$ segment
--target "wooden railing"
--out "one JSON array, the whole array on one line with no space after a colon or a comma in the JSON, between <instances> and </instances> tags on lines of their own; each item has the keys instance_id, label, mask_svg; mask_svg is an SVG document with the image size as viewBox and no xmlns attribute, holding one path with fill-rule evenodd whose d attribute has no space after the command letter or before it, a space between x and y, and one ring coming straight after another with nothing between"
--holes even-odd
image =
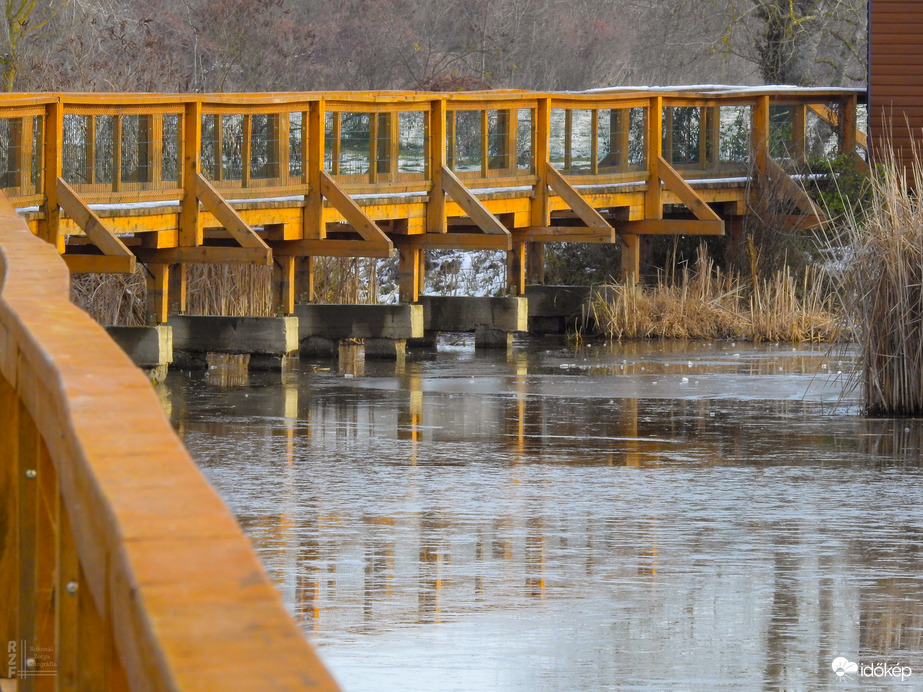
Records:
<instances>
[{"instance_id":1,"label":"wooden railing","mask_svg":"<svg viewBox=\"0 0 923 692\"><path fill-rule=\"evenodd\" d=\"M18 690L335 690L336 686L293 621L233 517L201 475L170 426L148 381L95 322L69 302L69 271L54 248L36 238L5 199L0 200L0 639L5 647L0 678L18 678ZM28 180L18 186L25 198L36 195Z\"/></svg>"},{"instance_id":2,"label":"wooden railing","mask_svg":"<svg viewBox=\"0 0 923 692\"><path fill-rule=\"evenodd\" d=\"M559 93L504 91L453 94L401 92L204 95L72 94L0 96L0 186L39 236L58 247L72 271L131 272L139 261L148 267L151 322L166 320L171 279L180 278L173 295L183 296L183 265L197 262L275 264L282 312L289 313L296 292L310 294L314 256L388 257L398 250L401 300L411 302L419 296L423 250L443 248L505 250L510 253L508 287L513 294L524 290L526 260L541 264L541 242L622 242L624 273L637 275L639 237L646 234L714 234L724 232L723 218L742 215L763 181L796 171L808 159L861 148L855 107L863 92L849 89L680 88ZM676 206L686 206L693 214L674 214ZM298 291L295 281L307 282L308 290Z\"/></svg>"}]
</instances>

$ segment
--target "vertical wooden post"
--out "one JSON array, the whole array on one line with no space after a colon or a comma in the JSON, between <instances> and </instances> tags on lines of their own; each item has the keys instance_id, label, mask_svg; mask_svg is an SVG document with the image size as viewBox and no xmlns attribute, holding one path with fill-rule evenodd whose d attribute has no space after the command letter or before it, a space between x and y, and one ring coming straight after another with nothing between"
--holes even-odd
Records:
<instances>
[{"instance_id":1,"label":"vertical wooden post","mask_svg":"<svg viewBox=\"0 0 923 692\"><path fill-rule=\"evenodd\" d=\"M456 111L447 111L445 128L446 133L445 138L445 148L446 166L451 170L455 170L456 134ZM443 110L447 105L443 100Z\"/></svg>"},{"instance_id":2,"label":"vertical wooden post","mask_svg":"<svg viewBox=\"0 0 923 692\"><path fill-rule=\"evenodd\" d=\"M764 177L767 169L769 153L769 95L757 96L752 106L751 141L751 154L753 158L753 162L760 178Z\"/></svg>"},{"instance_id":3,"label":"vertical wooden post","mask_svg":"<svg viewBox=\"0 0 923 692\"><path fill-rule=\"evenodd\" d=\"M212 116L213 128L213 137L215 157L215 181L220 181L224 179L223 126L223 115L216 114Z\"/></svg>"},{"instance_id":4,"label":"vertical wooden post","mask_svg":"<svg viewBox=\"0 0 923 692\"><path fill-rule=\"evenodd\" d=\"M35 666L29 664L30 647L38 646L37 631L41 585L38 579L39 532L38 527L39 466L41 441L39 432L24 405L20 401L18 419L19 467L16 478L18 501L18 552L19 614L18 621L16 665L20 671L35 670ZM25 677L19 689L31 692L34 688L35 677Z\"/></svg>"},{"instance_id":5,"label":"vertical wooden post","mask_svg":"<svg viewBox=\"0 0 923 692\"><path fill-rule=\"evenodd\" d=\"M244 189L250 186L251 177L252 139L253 130L252 125L252 115L246 113L243 117L242 128L241 159L242 158L241 181L241 185Z\"/></svg>"},{"instance_id":6,"label":"vertical wooden post","mask_svg":"<svg viewBox=\"0 0 923 692\"><path fill-rule=\"evenodd\" d=\"M519 122L518 118L519 114L517 109L511 109L507 111L507 119L505 137L505 151L507 155L507 168L511 174L515 174L518 164L518 132Z\"/></svg>"},{"instance_id":7,"label":"vertical wooden post","mask_svg":"<svg viewBox=\"0 0 923 692\"><path fill-rule=\"evenodd\" d=\"M708 132L709 134L708 112L708 108L703 106L698 108L699 116L698 145L699 168L704 169L708 168L709 141Z\"/></svg>"},{"instance_id":8,"label":"vertical wooden post","mask_svg":"<svg viewBox=\"0 0 923 692\"><path fill-rule=\"evenodd\" d=\"M422 276L422 250L412 243L403 243L398 247L399 269L399 303L415 303L419 301L420 289Z\"/></svg>"},{"instance_id":9,"label":"vertical wooden post","mask_svg":"<svg viewBox=\"0 0 923 692\"><path fill-rule=\"evenodd\" d=\"M548 174L547 170L550 165L549 149L550 127L550 98L539 98L533 119L534 145L533 149L535 174L537 178L530 207L530 225L538 227L547 227L550 223L548 180Z\"/></svg>"},{"instance_id":10,"label":"vertical wooden post","mask_svg":"<svg viewBox=\"0 0 923 692\"><path fill-rule=\"evenodd\" d=\"M44 167L43 189L45 195L44 218L39 224L39 234L46 241L56 246L59 252L63 253L65 238L60 235L60 209L58 205L57 180L63 173L63 105L59 99L47 105L45 118Z\"/></svg>"},{"instance_id":11,"label":"vertical wooden post","mask_svg":"<svg viewBox=\"0 0 923 692\"><path fill-rule=\"evenodd\" d=\"M147 288L146 322L150 325L164 324L167 320L169 309L169 265L161 263L153 264L148 265Z\"/></svg>"},{"instance_id":12,"label":"vertical wooden post","mask_svg":"<svg viewBox=\"0 0 923 692\"><path fill-rule=\"evenodd\" d=\"M806 115L807 107L805 103L792 105L792 157L799 162L804 162L806 159L806 151L805 147L806 135Z\"/></svg>"},{"instance_id":13,"label":"vertical wooden post","mask_svg":"<svg viewBox=\"0 0 923 692\"><path fill-rule=\"evenodd\" d=\"M525 242L514 242L511 250L507 252L507 291L509 296L520 296L525 294L526 280L527 250Z\"/></svg>"},{"instance_id":14,"label":"vertical wooden post","mask_svg":"<svg viewBox=\"0 0 923 692\"><path fill-rule=\"evenodd\" d=\"M203 240L203 230L200 223L196 183L196 175L200 172L201 154L201 118L202 102L194 99L186 104L183 120L183 147L182 158L183 162L182 179L184 193L180 213L179 245L185 247L193 247L201 245Z\"/></svg>"},{"instance_id":15,"label":"vertical wooden post","mask_svg":"<svg viewBox=\"0 0 923 692\"><path fill-rule=\"evenodd\" d=\"M857 96L853 94L844 97L839 101L838 126L838 141L841 153L849 155L855 154L857 145Z\"/></svg>"},{"instance_id":16,"label":"vertical wooden post","mask_svg":"<svg viewBox=\"0 0 923 692\"><path fill-rule=\"evenodd\" d=\"M303 218L303 239L322 239L327 237L323 221L323 198L321 190L321 172L324 166L325 109L323 98L311 104L308 120L308 154L303 164L307 172L309 190L305 203ZM339 164L336 149L339 139L336 126L334 132L334 143L335 149L333 163L335 167ZM334 113L334 123L337 124L339 113Z\"/></svg>"},{"instance_id":17,"label":"vertical wooden post","mask_svg":"<svg viewBox=\"0 0 923 692\"><path fill-rule=\"evenodd\" d=\"M388 166L389 180L393 182L397 180L399 173L400 151L400 112L393 112L388 115L389 136L388 134L389 143Z\"/></svg>"},{"instance_id":18,"label":"vertical wooden post","mask_svg":"<svg viewBox=\"0 0 923 692\"><path fill-rule=\"evenodd\" d=\"M37 491L35 508L36 544L35 573L35 587L33 596L37 600L36 611L35 639L31 643L47 652L53 648L55 640L55 594L54 590L57 556L57 532L59 524L57 515L59 490L56 470L46 445L36 428L38 438ZM36 670L51 671L54 666L54 655L49 659L36 657L37 662ZM37 681L36 688L52 690L52 685Z\"/></svg>"},{"instance_id":19,"label":"vertical wooden post","mask_svg":"<svg viewBox=\"0 0 923 692\"><path fill-rule=\"evenodd\" d=\"M168 306L169 314L185 314L187 309L187 287L188 265L184 264L175 264L169 266L168 279Z\"/></svg>"},{"instance_id":20,"label":"vertical wooden post","mask_svg":"<svg viewBox=\"0 0 923 692\"><path fill-rule=\"evenodd\" d=\"M526 262L527 266L526 275L526 280L527 284L544 284L545 262L545 250L543 242L529 242L526 248Z\"/></svg>"},{"instance_id":21,"label":"vertical wooden post","mask_svg":"<svg viewBox=\"0 0 923 692\"><path fill-rule=\"evenodd\" d=\"M34 153L33 116L27 116L18 120L17 127L19 138L16 165L18 172L18 179L15 184L20 190L20 194L27 195L32 183L32 164Z\"/></svg>"},{"instance_id":22,"label":"vertical wooden post","mask_svg":"<svg viewBox=\"0 0 923 692\"><path fill-rule=\"evenodd\" d=\"M331 150L331 165L330 174L335 176L340 174L341 145L342 123L342 117L340 112L333 112L331 118L332 131L331 134L332 139ZM321 125L324 125L323 120Z\"/></svg>"},{"instance_id":23,"label":"vertical wooden post","mask_svg":"<svg viewBox=\"0 0 923 692\"><path fill-rule=\"evenodd\" d=\"M290 256L275 257L273 263L273 294L274 310L277 314L288 315L294 314L295 296L295 258Z\"/></svg>"},{"instance_id":24,"label":"vertical wooden post","mask_svg":"<svg viewBox=\"0 0 923 692\"><path fill-rule=\"evenodd\" d=\"M480 138L481 150L480 154L481 166L481 176L486 178L488 176L489 164L489 138L490 134L489 127L489 112L486 108L480 111Z\"/></svg>"},{"instance_id":25,"label":"vertical wooden post","mask_svg":"<svg viewBox=\"0 0 923 692\"><path fill-rule=\"evenodd\" d=\"M599 150L599 133L598 128L599 112L597 108L590 111L590 135L591 139L590 156L590 174L598 174Z\"/></svg>"},{"instance_id":26,"label":"vertical wooden post","mask_svg":"<svg viewBox=\"0 0 923 692\"><path fill-rule=\"evenodd\" d=\"M20 405L16 388L0 374L0 439L3 443L0 447L0 497L5 498L0 505L0 572L3 576L0 580L0 643L19 641L19 479L23 472L19 439L19 426ZM6 655L0 661L0 678L11 677Z\"/></svg>"},{"instance_id":27,"label":"vertical wooden post","mask_svg":"<svg viewBox=\"0 0 923 692\"><path fill-rule=\"evenodd\" d=\"M149 166L147 181L151 183L153 187L158 187L162 185L163 165L163 142L164 120L163 114L159 113L146 118L149 130L149 144L148 148Z\"/></svg>"},{"instance_id":28,"label":"vertical wooden post","mask_svg":"<svg viewBox=\"0 0 923 692\"><path fill-rule=\"evenodd\" d=\"M378 162L379 143L378 139L379 133L379 121L378 114L374 113L369 113L369 150L368 154L369 158L369 182L373 184L378 182Z\"/></svg>"},{"instance_id":29,"label":"vertical wooden post","mask_svg":"<svg viewBox=\"0 0 923 692\"><path fill-rule=\"evenodd\" d=\"M718 165L720 158L721 119L720 110L720 106L715 106L707 108L707 161L708 165Z\"/></svg>"},{"instance_id":30,"label":"vertical wooden post","mask_svg":"<svg viewBox=\"0 0 923 692\"><path fill-rule=\"evenodd\" d=\"M268 114L269 135L270 167L269 176L276 179L279 185L287 185L289 180L290 160L290 122L288 113Z\"/></svg>"},{"instance_id":31,"label":"vertical wooden post","mask_svg":"<svg viewBox=\"0 0 923 692\"><path fill-rule=\"evenodd\" d=\"M58 507L57 511L58 523L56 552L57 556L57 564L55 590L55 628L54 651L56 660L57 690L77 690L79 625L80 572L78 557L71 526L70 518L59 491L57 498Z\"/></svg>"},{"instance_id":32,"label":"vertical wooden post","mask_svg":"<svg viewBox=\"0 0 923 692\"><path fill-rule=\"evenodd\" d=\"M301 140L300 144L301 166L301 172L300 183L306 187L309 183L309 179L307 167L307 163L309 158L309 120L310 116L308 110L301 112Z\"/></svg>"},{"instance_id":33,"label":"vertical wooden post","mask_svg":"<svg viewBox=\"0 0 923 692\"><path fill-rule=\"evenodd\" d=\"M88 184L95 184L96 180L96 116L89 114L86 118L86 132L85 153L86 165L85 182Z\"/></svg>"},{"instance_id":34,"label":"vertical wooden post","mask_svg":"<svg viewBox=\"0 0 923 692\"><path fill-rule=\"evenodd\" d=\"M646 142L648 175L645 196L645 220L658 220L663 218L663 212L659 161L663 152L663 114L662 97L656 96L651 98L649 107L647 109L647 127Z\"/></svg>"},{"instance_id":35,"label":"vertical wooden post","mask_svg":"<svg viewBox=\"0 0 923 692\"><path fill-rule=\"evenodd\" d=\"M426 232L433 233L445 233L447 229L447 222L445 210L445 193L443 189L443 169L447 164L446 141L446 103L444 99L431 100L428 114L429 126L429 167L432 184L427 205Z\"/></svg>"},{"instance_id":36,"label":"vertical wooden post","mask_svg":"<svg viewBox=\"0 0 923 692\"><path fill-rule=\"evenodd\" d=\"M572 157L573 118L573 111L570 109L565 109L564 137L564 170L569 172L573 164Z\"/></svg>"},{"instance_id":37,"label":"vertical wooden post","mask_svg":"<svg viewBox=\"0 0 923 692\"><path fill-rule=\"evenodd\" d=\"M661 108L662 116L662 130L661 134L662 142L661 154L668 163L675 164L674 133L674 107Z\"/></svg>"},{"instance_id":38,"label":"vertical wooden post","mask_svg":"<svg viewBox=\"0 0 923 692\"><path fill-rule=\"evenodd\" d=\"M303 302L310 303L315 300L314 268L314 258L309 256L295 257L295 298L297 302Z\"/></svg>"},{"instance_id":39,"label":"vertical wooden post","mask_svg":"<svg viewBox=\"0 0 923 692\"><path fill-rule=\"evenodd\" d=\"M123 127L122 115L113 115L113 121L112 144L112 169L113 173L112 182L112 191L117 192L121 189L122 183L122 167Z\"/></svg>"},{"instance_id":40,"label":"vertical wooden post","mask_svg":"<svg viewBox=\"0 0 923 692\"><path fill-rule=\"evenodd\" d=\"M621 246L621 266L622 280L627 283L634 284L638 282L640 275L640 242L641 238L639 234L623 233L621 235L623 242Z\"/></svg>"}]
</instances>

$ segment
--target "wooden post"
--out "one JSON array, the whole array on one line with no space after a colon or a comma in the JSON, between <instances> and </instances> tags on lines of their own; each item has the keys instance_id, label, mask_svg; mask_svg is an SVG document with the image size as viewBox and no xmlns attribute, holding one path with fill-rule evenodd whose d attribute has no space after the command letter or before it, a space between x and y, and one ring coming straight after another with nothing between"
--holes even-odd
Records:
<instances>
[{"instance_id":1,"label":"wooden post","mask_svg":"<svg viewBox=\"0 0 923 692\"><path fill-rule=\"evenodd\" d=\"M369 172L369 182L373 184L378 183L378 160L379 144L378 140L379 130L379 120L376 113L369 113Z\"/></svg>"},{"instance_id":2,"label":"wooden post","mask_svg":"<svg viewBox=\"0 0 923 692\"><path fill-rule=\"evenodd\" d=\"M169 306L169 265L161 263L153 264L147 266L148 273L146 277L147 283L146 323L150 325L164 324L168 320Z\"/></svg>"},{"instance_id":3,"label":"wooden post","mask_svg":"<svg viewBox=\"0 0 923 692\"><path fill-rule=\"evenodd\" d=\"M443 168L447 167L446 138L446 103L444 99L431 100L428 116L429 122L429 168L432 184L427 205L426 232L433 233L445 233L447 229L447 221L445 211L445 194L443 188Z\"/></svg>"},{"instance_id":4,"label":"wooden post","mask_svg":"<svg viewBox=\"0 0 923 692\"><path fill-rule=\"evenodd\" d=\"M507 291L509 296L520 296L525 294L526 280L527 251L525 242L514 242L511 250L507 252Z\"/></svg>"},{"instance_id":5,"label":"wooden post","mask_svg":"<svg viewBox=\"0 0 923 692\"><path fill-rule=\"evenodd\" d=\"M63 104L58 100L47 105L45 118L44 165L43 190L45 195L44 218L39 224L39 234L43 239L52 244L63 254L65 238L60 235L60 211L57 194L57 179L63 175Z\"/></svg>"},{"instance_id":6,"label":"wooden post","mask_svg":"<svg viewBox=\"0 0 923 692\"><path fill-rule=\"evenodd\" d=\"M511 174L515 174L518 164L518 132L519 122L518 118L519 114L517 109L511 109L507 111L507 126L505 138L505 146L507 157L507 167Z\"/></svg>"},{"instance_id":7,"label":"wooden post","mask_svg":"<svg viewBox=\"0 0 923 692\"><path fill-rule=\"evenodd\" d=\"M590 135L591 139L590 156L590 174L598 174L599 168L598 164L599 160L599 134L598 127L599 111L593 108L590 112L591 121L590 122Z\"/></svg>"},{"instance_id":8,"label":"wooden post","mask_svg":"<svg viewBox=\"0 0 923 692\"><path fill-rule=\"evenodd\" d=\"M112 144L112 169L113 173L112 182L112 188L113 192L117 192L121 190L122 182L122 167L123 127L122 115L113 115L113 121Z\"/></svg>"},{"instance_id":9,"label":"wooden post","mask_svg":"<svg viewBox=\"0 0 923 692\"><path fill-rule=\"evenodd\" d=\"M309 256L295 257L295 294L296 302L312 303L315 299L314 268L314 258Z\"/></svg>"},{"instance_id":10,"label":"wooden post","mask_svg":"<svg viewBox=\"0 0 923 692\"><path fill-rule=\"evenodd\" d=\"M699 107L698 153L699 159L699 168L704 169L708 167L709 142L708 131L709 133L708 122L708 109L705 107Z\"/></svg>"},{"instance_id":11,"label":"wooden post","mask_svg":"<svg viewBox=\"0 0 923 692\"><path fill-rule=\"evenodd\" d=\"M663 112L662 97L656 96L651 98L649 107L647 109L647 133L646 140L648 177L645 195L645 220L659 220L663 218L663 212L659 163L663 150L663 125L662 116Z\"/></svg>"},{"instance_id":12,"label":"wooden post","mask_svg":"<svg viewBox=\"0 0 923 692\"><path fill-rule=\"evenodd\" d=\"M526 259L527 265L526 278L527 284L544 284L545 256L544 242L529 242L526 248Z\"/></svg>"},{"instance_id":13,"label":"wooden post","mask_svg":"<svg viewBox=\"0 0 923 692\"><path fill-rule=\"evenodd\" d=\"M564 137L564 171L570 171L573 165L572 156L573 119L573 111L570 109L565 109Z\"/></svg>"},{"instance_id":14,"label":"wooden post","mask_svg":"<svg viewBox=\"0 0 923 692\"><path fill-rule=\"evenodd\" d=\"M19 465L16 479L18 502L18 582L19 586L18 607L17 648L17 656L14 662L19 670L35 670L28 662L30 647L38 645L37 624L39 616L39 591L41 587L38 578L39 531L38 526L39 469L41 440L39 432L24 405L19 401L18 423ZM34 688L35 677L25 677L19 689L31 692Z\"/></svg>"},{"instance_id":15,"label":"wooden post","mask_svg":"<svg viewBox=\"0 0 923 692\"><path fill-rule=\"evenodd\" d=\"M549 151L550 125L550 98L540 98L538 102L533 120L534 146L533 150L535 174L537 178L530 206L530 225L539 227L548 226L550 222L548 178L547 168L550 164Z\"/></svg>"},{"instance_id":16,"label":"wooden post","mask_svg":"<svg viewBox=\"0 0 923 692\"><path fill-rule=\"evenodd\" d=\"M412 243L403 243L398 247L399 269L399 303L415 303L419 301L420 289L422 277L422 250Z\"/></svg>"},{"instance_id":17,"label":"wooden post","mask_svg":"<svg viewBox=\"0 0 923 692\"><path fill-rule=\"evenodd\" d=\"M640 234L622 233L621 235L623 242L621 246L621 266L622 280L627 283L635 284L639 281L640 273Z\"/></svg>"},{"instance_id":18,"label":"wooden post","mask_svg":"<svg viewBox=\"0 0 923 692\"><path fill-rule=\"evenodd\" d=\"M85 116L87 129L86 130L85 155L86 163L86 171L85 175L87 184L95 184L96 180L96 115Z\"/></svg>"},{"instance_id":19,"label":"wooden post","mask_svg":"<svg viewBox=\"0 0 923 692\"><path fill-rule=\"evenodd\" d=\"M767 170L769 153L769 95L757 96L752 108L751 141L751 150L754 164L760 178L764 177Z\"/></svg>"},{"instance_id":20,"label":"wooden post","mask_svg":"<svg viewBox=\"0 0 923 692\"><path fill-rule=\"evenodd\" d=\"M195 100L186 104L183 120L183 148L182 157L183 163L182 180L184 195L181 205L180 216L179 245L185 247L193 247L201 245L203 240L203 230L200 223L199 206L196 189L196 175L200 169L201 133L201 116L202 106L201 101Z\"/></svg>"},{"instance_id":21,"label":"wooden post","mask_svg":"<svg viewBox=\"0 0 923 692\"><path fill-rule=\"evenodd\" d=\"M162 185L163 163L163 139L164 119L163 114L155 114L145 119L148 123L149 133L149 144L148 148L149 166L147 181L151 183L153 187L158 187Z\"/></svg>"},{"instance_id":22,"label":"wooden post","mask_svg":"<svg viewBox=\"0 0 923 692\"><path fill-rule=\"evenodd\" d=\"M185 314L187 309L187 287L188 265L184 264L174 264L169 267L168 280L169 290L168 292L169 314Z\"/></svg>"},{"instance_id":23,"label":"wooden post","mask_svg":"<svg viewBox=\"0 0 923 692\"><path fill-rule=\"evenodd\" d=\"M273 259L273 292L274 312L283 315L293 315L296 297L295 292L295 256L281 256Z\"/></svg>"},{"instance_id":24,"label":"wooden post","mask_svg":"<svg viewBox=\"0 0 923 692\"><path fill-rule=\"evenodd\" d=\"M445 127L446 131L445 137L446 143L445 149L446 167L454 171L455 167L456 135L456 111L447 111ZM447 105L443 100L443 110Z\"/></svg>"},{"instance_id":25,"label":"wooden post","mask_svg":"<svg viewBox=\"0 0 923 692\"><path fill-rule=\"evenodd\" d=\"M252 139L253 130L252 125L252 115L246 113L243 117L242 128L241 156L242 160L241 179L241 188L247 188L250 186L251 177Z\"/></svg>"},{"instance_id":26,"label":"wooden post","mask_svg":"<svg viewBox=\"0 0 923 692\"><path fill-rule=\"evenodd\" d=\"M341 144L342 122L342 117L340 112L335 112L331 114L331 120L332 130L331 135L332 139L331 148L331 166L330 175L335 176L340 174ZM324 126L323 120L320 126ZM324 153L323 148L321 153Z\"/></svg>"},{"instance_id":27,"label":"wooden post","mask_svg":"<svg viewBox=\"0 0 923 692\"><path fill-rule=\"evenodd\" d=\"M480 125L481 129L480 133L481 155L480 159L481 163L481 176L486 178L488 176L489 164L489 112L486 108L480 111Z\"/></svg>"},{"instance_id":28,"label":"wooden post","mask_svg":"<svg viewBox=\"0 0 923 692\"><path fill-rule=\"evenodd\" d=\"M792 105L792 158L799 162L804 162L806 158L805 139L806 141L806 115L807 107L805 103Z\"/></svg>"},{"instance_id":29,"label":"wooden post","mask_svg":"<svg viewBox=\"0 0 923 692\"><path fill-rule=\"evenodd\" d=\"M66 508L60 491L57 496L57 514L58 520L56 554L57 564L55 590L55 626L54 653L56 661L56 683L59 690L79 690L77 677L79 664L78 654L79 628L80 571L77 551L74 541L69 514Z\"/></svg>"},{"instance_id":30,"label":"wooden post","mask_svg":"<svg viewBox=\"0 0 923 692\"><path fill-rule=\"evenodd\" d=\"M0 447L0 495L4 500L0 505L0 574L4 575L0 580L0 642L19 641L19 479L23 472L20 460L21 452L19 448L19 425L20 406L17 390L0 374L0 440L5 441ZM7 657L0 658L0 678L8 676Z\"/></svg>"},{"instance_id":31,"label":"wooden post","mask_svg":"<svg viewBox=\"0 0 923 692\"><path fill-rule=\"evenodd\" d=\"M721 117L720 112L720 106L714 106L706 109L707 117L707 162L709 166L717 165L720 160Z\"/></svg>"},{"instance_id":32,"label":"wooden post","mask_svg":"<svg viewBox=\"0 0 923 692\"><path fill-rule=\"evenodd\" d=\"M321 172L324 167L324 138L325 134L324 119L324 100L320 99L312 104L308 119L308 154L303 164L307 172L309 190L305 203L303 215L303 239L322 239L327 237L323 220L323 198L321 190ZM338 169L338 154L336 150L339 140L337 129L335 126L334 139L335 149L333 163L335 170ZM334 123L337 125L339 113L334 113Z\"/></svg>"},{"instance_id":33,"label":"wooden post","mask_svg":"<svg viewBox=\"0 0 923 692\"><path fill-rule=\"evenodd\" d=\"M857 147L857 96L853 94L842 98L839 103L838 124L838 141L841 153L849 155L854 155Z\"/></svg>"},{"instance_id":34,"label":"wooden post","mask_svg":"<svg viewBox=\"0 0 923 692\"><path fill-rule=\"evenodd\" d=\"M661 108L663 122L661 135L662 145L661 154L668 163L675 164L674 135L674 107Z\"/></svg>"},{"instance_id":35,"label":"wooden post","mask_svg":"<svg viewBox=\"0 0 923 692\"><path fill-rule=\"evenodd\" d=\"M15 182L15 186L19 188L21 195L27 195L32 185L32 167L34 152L34 120L32 116L27 116L10 123L14 126L10 139L16 141L16 169L18 173L18 178Z\"/></svg>"},{"instance_id":36,"label":"wooden post","mask_svg":"<svg viewBox=\"0 0 923 692\"><path fill-rule=\"evenodd\" d=\"M289 181L290 159L289 153L290 125L288 112L268 115L270 162L269 177L276 179L279 185L287 185Z\"/></svg>"},{"instance_id":37,"label":"wooden post","mask_svg":"<svg viewBox=\"0 0 923 692\"><path fill-rule=\"evenodd\" d=\"M223 150L223 116L219 114L211 116L213 120L213 136L215 156L215 181L220 181L224 179Z\"/></svg>"}]
</instances>

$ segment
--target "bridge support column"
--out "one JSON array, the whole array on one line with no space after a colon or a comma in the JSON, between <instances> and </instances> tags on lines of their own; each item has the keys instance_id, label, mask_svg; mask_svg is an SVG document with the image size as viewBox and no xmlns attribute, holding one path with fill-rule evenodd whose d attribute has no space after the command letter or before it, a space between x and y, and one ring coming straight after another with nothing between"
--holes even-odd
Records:
<instances>
[{"instance_id":1,"label":"bridge support column","mask_svg":"<svg viewBox=\"0 0 923 692\"><path fill-rule=\"evenodd\" d=\"M543 284L545 270L544 243L540 242L531 242L527 244L526 257L527 268L526 275L526 280L527 284Z\"/></svg>"},{"instance_id":2,"label":"bridge support column","mask_svg":"<svg viewBox=\"0 0 923 692\"><path fill-rule=\"evenodd\" d=\"M273 307L276 314L287 315L293 314L296 298L295 288L296 284L296 258L292 256L280 256L273 259Z\"/></svg>"},{"instance_id":3,"label":"bridge support column","mask_svg":"<svg viewBox=\"0 0 923 692\"><path fill-rule=\"evenodd\" d=\"M296 302L301 302L308 303L313 302L315 295L315 288L314 257L295 257L295 294Z\"/></svg>"},{"instance_id":4,"label":"bridge support column","mask_svg":"<svg viewBox=\"0 0 923 692\"><path fill-rule=\"evenodd\" d=\"M147 266L146 280L147 284L146 323L150 325L158 325L166 322L168 318L169 306L169 265L160 263L156 264L152 263Z\"/></svg>"},{"instance_id":5,"label":"bridge support column","mask_svg":"<svg viewBox=\"0 0 923 692\"><path fill-rule=\"evenodd\" d=\"M621 246L621 268L622 280L627 283L635 284L639 281L640 275L640 264L641 238L639 234L623 233L621 235L623 242Z\"/></svg>"},{"instance_id":6,"label":"bridge support column","mask_svg":"<svg viewBox=\"0 0 923 692\"><path fill-rule=\"evenodd\" d=\"M526 332L528 328L528 314L527 299L523 297L487 298L483 297L453 297L421 296L424 312L424 328L428 334L439 332L475 332L475 348L504 348L511 345L514 332Z\"/></svg>"},{"instance_id":7,"label":"bridge support column","mask_svg":"<svg viewBox=\"0 0 923 692\"><path fill-rule=\"evenodd\" d=\"M172 316L169 323L173 327L174 360L182 367L205 367L208 353L238 354L249 354L251 369L278 370L284 368L290 358L298 355L298 320L294 317L237 317L215 316Z\"/></svg>"},{"instance_id":8,"label":"bridge support column","mask_svg":"<svg viewBox=\"0 0 923 692\"><path fill-rule=\"evenodd\" d=\"M512 250L507 252L507 290L509 295L514 296L520 296L524 294L526 285L527 251L527 242L514 242Z\"/></svg>"},{"instance_id":9,"label":"bridge support column","mask_svg":"<svg viewBox=\"0 0 923 692\"><path fill-rule=\"evenodd\" d=\"M176 264L169 267L168 285L169 289L168 304L170 314L185 314L187 305L187 285L188 265L182 264Z\"/></svg>"},{"instance_id":10,"label":"bridge support column","mask_svg":"<svg viewBox=\"0 0 923 692\"><path fill-rule=\"evenodd\" d=\"M399 274L399 302L404 303L418 303L422 291L424 264L424 250L413 245L402 245L398 248Z\"/></svg>"},{"instance_id":11,"label":"bridge support column","mask_svg":"<svg viewBox=\"0 0 923 692\"><path fill-rule=\"evenodd\" d=\"M125 327L121 326L110 326L106 328L110 336L123 350L130 357L134 364L146 372L150 378L160 381L166 376L169 364L173 362L173 332L170 326L161 324L154 326Z\"/></svg>"},{"instance_id":12,"label":"bridge support column","mask_svg":"<svg viewBox=\"0 0 923 692\"><path fill-rule=\"evenodd\" d=\"M399 360L404 357L407 339L423 337L423 307L419 305L378 305L303 304L295 306L295 313L298 319L300 349L302 354L318 357L337 357L340 341L359 339L365 340L365 354L368 359Z\"/></svg>"}]
</instances>

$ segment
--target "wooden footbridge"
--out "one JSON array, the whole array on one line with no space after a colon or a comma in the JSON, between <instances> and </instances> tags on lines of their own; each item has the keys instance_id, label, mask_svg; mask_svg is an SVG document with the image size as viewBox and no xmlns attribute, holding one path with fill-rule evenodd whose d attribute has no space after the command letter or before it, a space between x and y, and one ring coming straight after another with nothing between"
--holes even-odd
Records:
<instances>
[{"instance_id":1,"label":"wooden footbridge","mask_svg":"<svg viewBox=\"0 0 923 692\"><path fill-rule=\"evenodd\" d=\"M497 92L469 94L364 93L197 96L41 94L0 97L0 185L9 201L0 210L0 641L9 642L0 678L16 678L20 689L253 690L333 690L336 686L292 621L232 516L202 478L165 418L149 385L98 325L68 302L68 272L132 272L140 262L148 269L150 319L155 324L184 309L185 269L191 263L273 264L280 312L291 313L296 299L312 296L312 257L399 257L401 300L419 299L426 249L506 250L511 294L542 278L543 242L621 243L624 274L638 277L640 237L649 234L722 234L746 214L752 201L773 186L807 216L814 208L789 175L812 150L810 133L826 128L819 153L856 150L857 90L714 89L618 90L560 94Z\"/></svg>"}]
</instances>

